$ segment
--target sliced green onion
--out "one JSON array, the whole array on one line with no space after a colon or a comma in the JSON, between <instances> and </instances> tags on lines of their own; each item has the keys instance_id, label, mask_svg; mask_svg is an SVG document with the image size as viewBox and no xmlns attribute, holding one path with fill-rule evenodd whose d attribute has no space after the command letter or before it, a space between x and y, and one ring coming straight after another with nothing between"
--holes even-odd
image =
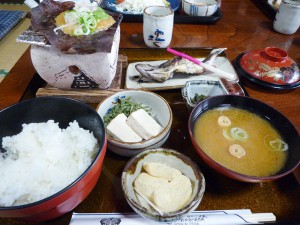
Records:
<instances>
[{"instance_id":1,"label":"sliced green onion","mask_svg":"<svg viewBox=\"0 0 300 225\"><path fill-rule=\"evenodd\" d=\"M234 127L230 129L230 133L231 137L235 139L240 141L244 141L248 139L248 135L246 131L243 129L238 127Z\"/></svg>"},{"instance_id":2,"label":"sliced green onion","mask_svg":"<svg viewBox=\"0 0 300 225\"><path fill-rule=\"evenodd\" d=\"M81 22L82 20L82 24L86 24L87 21L90 17L89 13L85 12L82 12L82 15L80 15L80 18L82 18Z\"/></svg>"},{"instance_id":3,"label":"sliced green onion","mask_svg":"<svg viewBox=\"0 0 300 225\"><path fill-rule=\"evenodd\" d=\"M235 140L231 137L230 130L231 129L223 129L223 135L226 139L231 140Z\"/></svg>"},{"instance_id":4,"label":"sliced green onion","mask_svg":"<svg viewBox=\"0 0 300 225\"><path fill-rule=\"evenodd\" d=\"M237 144L234 144L230 146L229 149L230 154L238 158L240 158L244 156L245 156L246 152L243 147Z\"/></svg>"},{"instance_id":5,"label":"sliced green onion","mask_svg":"<svg viewBox=\"0 0 300 225\"><path fill-rule=\"evenodd\" d=\"M95 29L97 26L97 22L95 18L91 17L88 19L87 18L86 24L91 30L95 30Z\"/></svg>"},{"instance_id":6,"label":"sliced green onion","mask_svg":"<svg viewBox=\"0 0 300 225\"><path fill-rule=\"evenodd\" d=\"M97 23L102 20L110 18L109 17L109 15L101 8L97 8L97 9L93 11L83 7L77 10L79 11L71 10L65 13L64 17L66 24L58 28L54 29L55 32L60 29L70 24L74 25L75 24L82 26L79 28L74 29L73 35L77 36L94 34L96 30L97 26Z\"/></svg>"},{"instance_id":7,"label":"sliced green onion","mask_svg":"<svg viewBox=\"0 0 300 225\"><path fill-rule=\"evenodd\" d=\"M76 24L79 18L76 12L74 11L70 11L66 13L65 12L64 17L66 24L71 24L69 23L73 24Z\"/></svg>"},{"instance_id":8,"label":"sliced green onion","mask_svg":"<svg viewBox=\"0 0 300 225\"><path fill-rule=\"evenodd\" d=\"M77 27L79 28L74 29L74 35L77 36L83 35L83 32L82 27Z\"/></svg>"},{"instance_id":9,"label":"sliced green onion","mask_svg":"<svg viewBox=\"0 0 300 225\"><path fill-rule=\"evenodd\" d=\"M87 35L91 32L90 31L89 27L85 26L82 26L83 35Z\"/></svg>"},{"instance_id":10,"label":"sliced green onion","mask_svg":"<svg viewBox=\"0 0 300 225\"><path fill-rule=\"evenodd\" d=\"M218 123L220 126L227 127L231 125L231 123L230 119L226 116L220 116L218 119Z\"/></svg>"},{"instance_id":11,"label":"sliced green onion","mask_svg":"<svg viewBox=\"0 0 300 225\"><path fill-rule=\"evenodd\" d=\"M288 149L288 144L282 140L281 139L270 136L266 136L264 139L264 141L267 146L272 151L287 151Z\"/></svg>"}]
</instances>

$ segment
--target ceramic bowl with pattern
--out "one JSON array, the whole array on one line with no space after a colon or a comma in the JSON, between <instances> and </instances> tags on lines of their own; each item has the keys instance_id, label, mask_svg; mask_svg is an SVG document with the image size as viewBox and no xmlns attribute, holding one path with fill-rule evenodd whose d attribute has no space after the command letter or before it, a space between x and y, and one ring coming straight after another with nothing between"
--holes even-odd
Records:
<instances>
[{"instance_id":1,"label":"ceramic bowl with pattern","mask_svg":"<svg viewBox=\"0 0 300 225\"><path fill-rule=\"evenodd\" d=\"M202 101L208 97L218 95L222 95L227 94L227 90L223 87L219 81L207 80L197 80L193 81L190 81L186 82L185 86L181 89L183 98L184 98L189 109L191 109L195 107L198 103Z\"/></svg>"},{"instance_id":2,"label":"ceramic bowl with pattern","mask_svg":"<svg viewBox=\"0 0 300 225\"><path fill-rule=\"evenodd\" d=\"M158 148L156 149L150 149L139 154L129 160L123 171L121 180L122 182L122 188L126 200L133 210L137 213L142 216L156 221L165 222L177 220L191 212L199 206L205 191L205 180L203 175L196 164L191 159L179 152L171 149ZM139 174L143 171L143 164L146 162L154 162L161 163L178 170L184 175L190 179L192 186L192 194L187 204L182 208L176 211L166 212L161 214L155 210L148 202L137 193L133 187L134 186L134 182Z\"/></svg>"},{"instance_id":3,"label":"ceramic bowl with pattern","mask_svg":"<svg viewBox=\"0 0 300 225\"><path fill-rule=\"evenodd\" d=\"M256 50L245 53L238 55L234 62L234 66L242 80L249 84L255 85L259 87L268 89L269 90L281 90L294 89L300 87L300 70L298 65L293 59L289 57L287 52L285 50L275 47L267 47L264 49Z\"/></svg>"},{"instance_id":4,"label":"ceramic bowl with pattern","mask_svg":"<svg viewBox=\"0 0 300 225\"><path fill-rule=\"evenodd\" d=\"M187 15L194 16L210 16L214 14L217 10L219 6L219 4L217 0L182 0L182 6L183 10Z\"/></svg>"},{"instance_id":5,"label":"ceramic bowl with pattern","mask_svg":"<svg viewBox=\"0 0 300 225\"><path fill-rule=\"evenodd\" d=\"M141 104L149 108L149 112L151 116L162 128L162 129L158 135L154 136L149 139L136 142L124 142L116 139L109 135L107 135L108 145L108 149L119 155L131 157L147 149L160 147L167 140L169 136L172 123L173 117L172 111L168 103L164 98L157 94L153 92L140 90L125 90L114 94L110 96L98 105L97 110L102 119L108 114L113 107L117 104L119 99L125 99L129 98L131 102Z\"/></svg>"}]
</instances>

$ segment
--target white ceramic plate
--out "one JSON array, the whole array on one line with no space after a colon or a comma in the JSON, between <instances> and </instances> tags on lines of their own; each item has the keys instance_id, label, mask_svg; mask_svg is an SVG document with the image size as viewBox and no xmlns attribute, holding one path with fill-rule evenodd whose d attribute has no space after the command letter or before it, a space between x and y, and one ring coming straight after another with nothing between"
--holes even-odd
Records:
<instances>
[{"instance_id":1,"label":"white ceramic plate","mask_svg":"<svg viewBox=\"0 0 300 225\"><path fill-rule=\"evenodd\" d=\"M128 66L126 74L125 84L125 88L132 89L139 89L158 90L162 90L182 88L187 81L198 80L213 80L217 81L220 77L218 74L208 71L207 71L201 75L192 75L176 74L170 79L164 82L158 82L144 78L143 79L145 82L140 83L138 78L141 74L135 69L135 65L141 63L146 64L159 65L167 60L163 60L161 61L147 61L131 63ZM237 77L236 71L234 69L230 61L225 57L217 57L214 64L217 68L227 72L233 74ZM199 58L199 60L203 60L203 58Z\"/></svg>"}]
</instances>

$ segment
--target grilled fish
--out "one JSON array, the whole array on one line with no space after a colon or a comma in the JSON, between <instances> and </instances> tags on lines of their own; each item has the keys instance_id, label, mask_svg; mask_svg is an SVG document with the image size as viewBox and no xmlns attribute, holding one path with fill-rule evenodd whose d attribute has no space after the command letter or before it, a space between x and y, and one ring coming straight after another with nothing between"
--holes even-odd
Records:
<instances>
[{"instance_id":1,"label":"grilled fish","mask_svg":"<svg viewBox=\"0 0 300 225\"><path fill-rule=\"evenodd\" d=\"M188 60L179 56L175 56L175 57L159 65L155 65L145 64L140 63L135 65L136 70L141 74L141 76L154 80L154 81L163 82L173 77L174 73L178 73L192 75L198 75L202 74L206 71L203 67ZM207 64L212 65L218 55L223 52L227 48L221 48L217 49L213 49L209 55L202 61Z\"/></svg>"}]
</instances>

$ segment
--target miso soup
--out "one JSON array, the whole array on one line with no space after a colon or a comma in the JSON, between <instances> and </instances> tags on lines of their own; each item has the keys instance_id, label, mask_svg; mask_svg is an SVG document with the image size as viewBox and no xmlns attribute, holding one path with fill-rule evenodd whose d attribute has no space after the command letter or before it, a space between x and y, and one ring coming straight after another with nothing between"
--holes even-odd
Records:
<instances>
[{"instance_id":1,"label":"miso soup","mask_svg":"<svg viewBox=\"0 0 300 225\"><path fill-rule=\"evenodd\" d=\"M198 119L195 124L194 130L194 134L196 141L202 150L211 158L225 167L236 172L256 177L268 176L276 174L284 165L287 159L288 144L282 138L277 130L266 120L253 113L246 110L235 108L226 108L217 108L204 112Z\"/></svg>"}]
</instances>

